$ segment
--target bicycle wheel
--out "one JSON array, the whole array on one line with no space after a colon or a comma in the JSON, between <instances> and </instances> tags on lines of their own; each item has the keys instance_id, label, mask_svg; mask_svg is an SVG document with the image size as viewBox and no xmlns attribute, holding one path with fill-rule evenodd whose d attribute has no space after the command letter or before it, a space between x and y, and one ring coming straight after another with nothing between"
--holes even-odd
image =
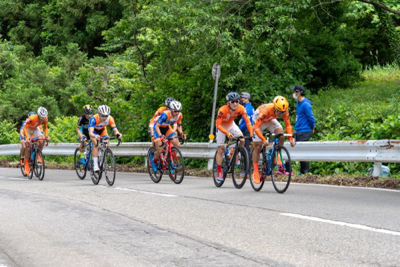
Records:
<instances>
[{"instance_id":1,"label":"bicycle wheel","mask_svg":"<svg viewBox=\"0 0 400 267\"><path fill-rule=\"evenodd\" d=\"M30 159L29 160L29 173L27 177L30 179L32 179L34 171L33 172L34 168L34 161ZM31 153L30 156L31 158Z\"/></svg>"},{"instance_id":2,"label":"bicycle wheel","mask_svg":"<svg viewBox=\"0 0 400 267\"><path fill-rule=\"evenodd\" d=\"M172 163L169 157L168 162L168 170L170 178L174 183L179 184L183 181L185 169L184 163L184 159L181 152L178 148L172 146L171 151Z\"/></svg>"},{"instance_id":3,"label":"bicycle wheel","mask_svg":"<svg viewBox=\"0 0 400 267\"><path fill-rule=\"evenodd\" d=\"M217 179L218 175L218 167L216 161L216 156L218 152L218 150L217 150L214 157L213 164L213 180L216 187L221 187L223 184L225 180L227 175L226 170L226 162L224 155L222 158L222 162L221 166L223 173L223 179L224 180L220 181Z\"/></svg>"},{"instance_id":4,"label":"bicycle wheel","mask_svg":"<svg viewBox=\"0 0 400 267\"><path fill-rule=\"evenodd\" d=\"M20 152L19 160L20 168L23 176L25 177L28 175L25 174L25 170L24 169L25 165L23 164L21 164L21 154Z\"/></svg>"},{"instance_id":5,"label":"bicycle wheel","mask_svg":"<svg viewBox=\"0 0 400 267\"><path fill-rule=\"evenodd\" d=\"M154 172L152 168L152 160L156 151L156 148L154 147L150 147L150 148L148 151L146 159L147 161L147 167L149 175L153 182L157 183L161 181L163 173L161 169L160 171L158 168L157 172Z\"/></svg>"},{"instance_id":6,"label":"bicycle wheel","mask_svg":"<svg viewBox=\"0 0 400 267\"><path fill-rule=\"evenodd\" d=\"M263 147L260 152L258 164L258 169L259 173L260 183L258 184L254 182L252 173L254 172L254 166L252 163L251 166L252 166L250 174L251 175L249 179L252 187L255 191L260 191L262 188L265 182L267 165L266 155L265 151L265 147Z\"/></svg>"},{"instance_id":7,"label":"bicycle wheel","mask_svg":"<svg viewBox=\"0 0 400 267\"><path fill-rule=\"evenodd\" d=\"M43 156L42 151L39 149L37 149L35 154L34 161L34 170L35 174L39 180L43 180L45 172L45 160ZM40 157L42 162L39 162L39 159Z\"/></svg>"},{"instance_id":8,"label":"bicycle wheel","mask_svg":"<svg viewBox=\"0 0 400 267\"><path fill-rule=\"evenodd\" d=\"M98 184L101 178L102 174L102 169L100 168L101 169L97 172L94 172L93 169L94 165L93 158L92 156L91 163L91 176L92 182L96 185ZM102 148L99 148L98 151L98 163L101 168L102 163L102 159L103 159L102 155L104 154Z\"/></svg>"},{"instance_id":9,"label":"bicycle wheel","mask_svg":"<svg viewBox=\"0 0 400 267\"><path fill-rule=\"evenodd\" d=\"M240 189L243 187L246 181L248 173L249 167L249 162L247 150L243 147L239 146L238 150L236 150L233 156L232 169L232 178L235 188Z\"/></svg>"},{"instance_id":10,"label":"bicycle wheel","mask_svg":"<svg viewBox=\"0 0 400 267\"><path fill-rule=\"evenodd\" d=\"M74 167L76 172L78 176L81 180L85 179L87 170L86 165L87 164L82 164L80 161L80 153L79 148L76 148L74 155Z\"/></svg>"},{"instance_id":11,"label":"bicycle wheel","mask_svg":"<svg viewBox=\"0 0 400 267\"><path fill-rule=\"evenodd\" d=\"M272 154L271 174L272 182L275 189L278 193L284 193L289 186L291 179L292 172L290 155L287 149L283 146L279 146L273 156Z\"/></svg>"},{"instance_id":12,"label":"bicycle wheel","mask_svg":"<svg viewBox=\"0 0 400 267\"><path fill-rule=\"evenodd\" d=\"M106 180L109 186L111 186L114 184L116 175L115 160L115 158L111 149L107 148L105 151L103 158L103 165L101 168L104 173Z\"/></svg>"}]
</instances>

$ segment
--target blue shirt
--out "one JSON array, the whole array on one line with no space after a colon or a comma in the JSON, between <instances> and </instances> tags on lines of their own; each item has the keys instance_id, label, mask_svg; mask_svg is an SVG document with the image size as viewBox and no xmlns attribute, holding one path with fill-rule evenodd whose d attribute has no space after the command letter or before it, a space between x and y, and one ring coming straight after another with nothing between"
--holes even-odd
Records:
<instances>
[{"instance_id":1,"label":"blue shirt","mask_svg":"<svg viewBox=\"0 0 400 267\"><path fill-rule=\"evenodd\" d=\"M315 123L315 119L313 115L312 108L312 103L306 98L304 98L302 102L297 102L296 118L295 131L301 133L310 132L314 129Z\"/></svg>"},{"instance_id":2,"label":"blue shirt","mask_svg":"<svg viewBox=\"0 0 400 267\"><path fill-rule=\"evenodd\" d=\"M254 109L250 102L243 105L245 107L247 115L248 115L252 126L254 125L253 118ZM242 117L240 121L239 120L239 125L241 132L248 131L246 123L244 119Z\"/></svg>"}]
</instances>

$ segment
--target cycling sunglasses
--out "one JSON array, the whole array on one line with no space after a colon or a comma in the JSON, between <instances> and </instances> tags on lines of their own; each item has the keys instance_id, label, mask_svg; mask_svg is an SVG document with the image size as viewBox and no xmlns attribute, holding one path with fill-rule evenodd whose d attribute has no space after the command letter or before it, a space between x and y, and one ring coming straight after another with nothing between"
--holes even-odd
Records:
<instances>
[{"instance_id":1,"label":"cycling sunglasses","mask_svg":"<svg viewBox=\"0 0 400 267\"><path fill-rule=\"evenodd\" d=\"M109 115L100 115L101 118L108 118Z\"/></svg>"},{"instance_id":2,"label":"cycling sunglasses","mask_svg":"<svg viewBox=\"0 0 400 267\"><path fill-rule=\"evenodd\" d=\"M286 111L282 111L276 110L277 114L282 115L286 113Z\"/></svg>"},{"instance_id":3,"label":"cycling sunglasses","mask_svg":"<svg viewBox=\"0 0 400 267\"><path fill-rule=\"evenodd\" d=\"M235 101L228 101L232 104L236 104L240 102L237 100L233 100Z\"/></svg>"},{"instance_id":4,"label":"cycling sunglasses","mask_svg":"<svg viewBox=\"0 0 400 267\"><path fill-rule=\"evenodd\" d=\"M172 111L176 113L180 113L179 109L178 111L174 110L173 110Z\"/></svg>"}]
</instances>

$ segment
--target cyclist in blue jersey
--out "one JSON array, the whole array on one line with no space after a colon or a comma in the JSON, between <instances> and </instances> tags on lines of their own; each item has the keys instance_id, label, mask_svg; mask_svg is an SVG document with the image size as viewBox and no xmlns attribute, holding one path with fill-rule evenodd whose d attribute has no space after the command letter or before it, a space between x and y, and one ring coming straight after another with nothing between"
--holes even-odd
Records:
<instances>
[{"instance_id":1,"label":"cyclist in blue jersey","mask_svg":"<svg viewBox=\"0 0 400 267\"><path fill-rule=\"evenodd\" d=\"M252 126L254 126L253 116L254 112L254 108L250 102L250 94L246 92L241 92L240 97L239 104L243 105L245 107L247 115L249 116L250 120ZM245 137L250 137L250 133L247 128L246 122L242 117L239 123L239 127ZM250 154L250 146L251 140L249 139L245 139L245 145L244 145L248 153L249 156Z\"/></svg>"}]
</instances>

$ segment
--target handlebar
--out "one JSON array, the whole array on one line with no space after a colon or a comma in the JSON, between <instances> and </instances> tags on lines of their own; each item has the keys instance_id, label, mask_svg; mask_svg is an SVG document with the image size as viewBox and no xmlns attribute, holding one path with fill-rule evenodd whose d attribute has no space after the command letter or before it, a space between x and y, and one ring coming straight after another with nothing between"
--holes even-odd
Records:
<instances>
[{"instance_id":1,"label":"handlebar","mask_svg":"<svg viewBox=\"0 0 400 267\"><path fill-rule=\"evenodd\" d=\"M122 140L117 138L119 137L112 136L114 137L105 136L103 137L100 138L101 143L103 140L107 140L118 139L118 142L117 146L119 146L122 141L120 141ZM95 140L97 141L96 147L98 147L99 143L99 140Z\"/></svg>"},{"instance_id":2,"label":"handlebar","mask_svg":"<svg viewBox=\"0 0 400 267\"><path fill-rule=\"evenodd\" d=\"M162 143L159 147L165 146L164 145L167 140L169 141L173 141L172 140L177 138L182 140L182 142L180 142L180 145L183 145L185 141L181 136L174 136L170 138L169 137L165 137L164 135L160 137L160 139L163 144Z\"/></svg>"},{"instance_id":3,"label":"handlebar","mask_svg":"<svg viewBox=\"0 0 400 267\"><path fill-rule=\"evenodd\" d=\"M33 138L29 140L31 141L29 142L34 143L38 141L46 141L45 147L46 146L48 146L48 142L50 142L45 138Z\"/></svg>"}]
</instances>

